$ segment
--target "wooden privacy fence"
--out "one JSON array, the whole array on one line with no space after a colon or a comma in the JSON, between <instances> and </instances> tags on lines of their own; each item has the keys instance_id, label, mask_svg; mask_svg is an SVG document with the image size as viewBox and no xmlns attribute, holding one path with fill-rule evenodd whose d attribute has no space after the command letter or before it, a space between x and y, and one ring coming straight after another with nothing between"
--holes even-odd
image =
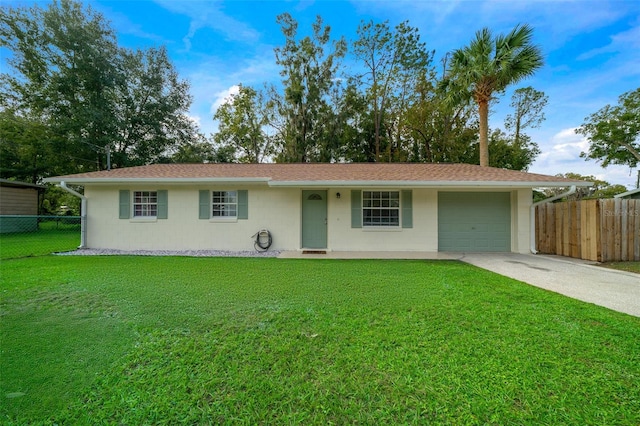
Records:
<instances>
[{"instance_id":1,"label":"wooden privacy fence","mask_svg":"<svg viewBox=\"0 0 640 426\"><path fill-rule=\"evenodd\" d=\"M535 214L536 232L536 247L539 253L554 254L594 261L640 261L640 199L598 199L544 204L537 206Z\"/></svg>"}]
</instances>

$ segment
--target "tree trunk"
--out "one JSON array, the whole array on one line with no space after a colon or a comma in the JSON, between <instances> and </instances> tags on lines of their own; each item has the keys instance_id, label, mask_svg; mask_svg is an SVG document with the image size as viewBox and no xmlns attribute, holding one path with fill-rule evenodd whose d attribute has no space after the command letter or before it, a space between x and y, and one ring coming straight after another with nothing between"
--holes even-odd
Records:
<instances>
[{"instance_id":1,"label":"tree trunk","mask_svg":"<svg viewBox=\"0 0 640 426\"><path fill-rule=\"evenodd\" d=\"M486 167L489 166L488 139L488 118L489 106L488 101L478 101L479 111L479 148L480 166Z\"/></svg>"}]
</instances>

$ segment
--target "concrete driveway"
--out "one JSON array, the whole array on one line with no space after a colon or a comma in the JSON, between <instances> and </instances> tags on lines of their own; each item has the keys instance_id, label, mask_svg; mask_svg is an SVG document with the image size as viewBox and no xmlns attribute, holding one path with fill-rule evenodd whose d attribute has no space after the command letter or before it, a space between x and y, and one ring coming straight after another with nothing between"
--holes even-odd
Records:
<instances>
[{"instance_id":1,"label":"concrete driveway","mask_svg":"<svg viewBox=\"0 0 640 426\"><path fill-rule=\"evenodd\" d=\"M617 311L640 317L640 274L613 270L597 266L592 262L556 256L540 255L528 255L509 253L465 253L458 255L458 259L465 262L520 281L583 301L606 307Z\"/></svg>"}]
</instances>

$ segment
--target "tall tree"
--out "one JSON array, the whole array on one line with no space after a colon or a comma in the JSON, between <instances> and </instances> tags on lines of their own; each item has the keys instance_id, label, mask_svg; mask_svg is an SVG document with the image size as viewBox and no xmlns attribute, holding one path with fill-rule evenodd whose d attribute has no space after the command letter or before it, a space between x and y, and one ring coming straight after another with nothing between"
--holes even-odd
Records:
<instances>
[{"instance_id":1,"label":"tall tree","mask_svg":"<svg viewBox=\"0 0 640 426\"><path fill-rule=\"evenodd\" d=\"M13 54L8 61L9 68L14 73L3 73L0 82L4 95L1 100L3 108L11 107L18 116L40 116L51 131L51 137L47 142L53 145L52 150L61 154L57 164L61 167L73 168L94 167L103 159L104 148L114 130L113 122L108 119L112 114L113 99L109 90L116 83L117 65L113 59L118 50L115 35L100 15L72 1L63 0L52 2L46 10L38 7L26 8L3 8L0 12L0 39ZM101 147L100 156L96 151L95 147Z\"/></svg>"},{"instance_id":2,"label":"tall tree","mask_svg":"<svg viewBox=\"0 0 640 426\"><path fill-rule=\"evenodd\" d=\"M490 102L495 94L502 92L506 87L519 81L531 75L543 65L543 59L540 49L532 43L533 29L527 25L519 25L506 35L499 35L494 38L490 30L485 28L477 32L475 38L468 46L454 51L451 60L448 71L447 82L455 87L454 92L459 93L463 99L473 99L478 106L479 120L479 132L480 166L489 166L488 136L489 132L488 121Z\"/></svg>"},{"instance_id":3,"label":"tall tree","mask_svg":"<svg viewBox=\"0 0 640 426\"><path fill-rule=\"evenodd\" d=\"M577 129L576 133L584 135L590 142L589 151L581 153L581 157L589 159L602 160L603 167L613 164L627 165L632 168L637 167L640 162L640 88L622 94L619 98L618 104L613 106L607 105L595 113L586 118L582 126Z\"/></svg>"},{"instance_id":4,"label":"tall tree","mask_svg":"<svg viewBox=\"0 0 640 426\"><path fill-rule=\"evenodd\" d=\"M11 179L37 184L42 176L56 167L55 161L56 153L52 151L49 141L51 137L48 127L36 117L26 117L17 115L11 110L0 111L0 178Z\"/></svg>"},{"instance_id":5,"label":"tall tree","mask_svg":"<svg viewBox=\"0 0 640 426\"><path fill-rule=\"evenodd\" d=\"M239 85L239 93L230 96L232 97L218 108L213 117L219 124L218 132L214 136L214 141L220 146L226 146L235 153L239 162L252 163L261 163L272 153L271 137L266 133L265 128L270 122L268 113L269 109L266 104L263 94L248 86Z\"/></svg>"},{"instance_id":6,"label":"tall tree","mask_svg":"<svg viewBox=\"0 0 640 426\"><path fill-rule=\"evenodd\" d=\"M45 151L50 153L47 170L38 172L38 179L51 174L60 174L105 168L105 147L112 149L114 166L125 166L159 161L180 145L196 137L197 128L186 114L191 101L187 83L179 79L163 48L133 52L119 47L115 34L101 15L81 3L70 0L55 0L46 7L18 8L9 7L0 9L0 41L12 53L6 60L8 67L0 76L0 109L11 113L24 126L44 126L46 130ZM34 146L36 142L26 136L36 132L23 132L21 138L13 138L12 142ZM12 121L0 120L0 125L9 125Z\"/></svg>"},{"instance_id":7,"label":"tall tree","mask_svg":"<svg viewBox=\"0 0 640 426\"><path fill-rule=\"evenodd\" d=\"M506 130L514 135L514 142L517 146L521 141L521 137L525 128L539 128L542 123L545 119L544 110L548 102L548 95L529 86L524 88L520 88L515 91L512 96L510 105L514 110L513 114L508 114L505 119L505 126Z\"/></svg>"},{"instance_id":8,"label":"tall tree","mask_svg":"<svg viewBox=\"0 0 640 426\"><path fill-rule=\"evenodd\" d=\"M489 153L490 159L489 166L494 167L522 171L526 171L540 153L540 149L536 143L531 141L528 135L522 134L518 141L510 137L500 130L496 129L491 133L489 143ZM475 154L477 159L480 154ZM474 146L479 148L479 145Z\"/></svg>"},{"instance_id":9,"label":"tall tree","mask_svg":"<svg viewBox=\"0 0 640 426\"><path fill-rule=\"evenodd\" d=\"M477 125L473 117L473 111L467 103L453 104L446 101L447 95L441 91L440 83L434 76L426 74L419 81L415 88L416 98L409 108L405 117L405 124L408 131L407 139L411 142L409 161L420 162L445 162L454 163L467 161L473 147L477 142Z\"/></svg>"},{"instance_id":10,"label":"tall tree","mask_svg":"<svg viewBox=\"0 0 640 426\"><path fill-rule=\"evenodd\" d=\"M199 138L197 126L187 115L192 99L187 81L181 80L169 58L165 47L131 51L122 49L119 55L119 74L117 82L112 89L117 100L114 104L114 113L110 118L114 120L116 128L108 143L114 150L113 165L117 167L140 165L158 161L172 151L178 150L180 146L197 142Z\"/></svg>"},{"instance_id":11,"label":"tall tree","mask_svg":"<svg viewBox=\"0 0 640 426\"><path fill-rule=\"evenodd\" d=\"M324 25L319 15L312 26L312 35L298 40L298 24L287 12L276 17L285 38L285 45L275 49L276 62L281 68L280 74L283 78L284 94L280 94L274 87L270 92L270 100L279 116L273 123L277 128L281 151L276 159L285 162L305 162L318 160L313 153L320 140L323 124L326 120L323 114L330 112L332 108L327 108L327 100L337 81L340 60L344 57L346 50L346 43L343 38L332 42L330 27Z\"/></svg>"},{"instance_id":12,"label":"tall tree","mask_svg":"<svg viewBox=\"0 0 640 426\"><path fill-rule=\"evenodd\" d=\"M609 182L598 179L591 175L582 175L577 173L569 172L562 174L557 174L556 177L592 182L593 185L589 187L578 187L575 193L567 197L567 200L593 199L606 198L612 198L613 196L628 191L624 185L616 184L610 184ZM542 193L534 194L534 202L557 195L561 194L567 191L570 187L559 187L557 188L546 188Z\"/></svg>"},{"instance_id":13,"label":"tall tree","mask_svg":"<svg viewBox=\"0 0 640 426\"><path fill-rule=\"evenodd\" d=\"M406 21L399 24L392 30L387 21L380 23L370 21L361 23L357 30L358 38L353 44L353 51L357 60L362 62L365 72L357 77L361 84L365 86L373 117L374 131L375 159L379 161L381 157L381 146L385 131L389 131L400 122L397 117L405 113L409 103L408 97L414 95L414 89L422 75L430 71L433 52L427 51L425 43L420 41L418 30L410 26ZM396 110L394 115L391 110L393 104ZM388 141L390 151L392 141ZM389 161L394 156L389 155Z\"/></svg>"}]
</instances>

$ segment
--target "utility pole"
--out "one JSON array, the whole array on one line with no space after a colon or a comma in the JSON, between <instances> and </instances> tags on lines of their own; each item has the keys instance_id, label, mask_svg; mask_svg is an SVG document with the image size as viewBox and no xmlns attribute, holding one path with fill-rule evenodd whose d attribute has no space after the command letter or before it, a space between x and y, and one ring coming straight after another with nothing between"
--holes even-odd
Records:
<instances>
[{"instance_id":1,"label":"utility pole","mask_svg":"<svg viewBox=\"0 0 640 426\"><path fill-rule=\"evenodd\" d=\"M105 148L107 159L107 170L110 171L111 167L111 159L110 146L108 143L106 146L105 144Z\"/></svg>"}]
</instances>

